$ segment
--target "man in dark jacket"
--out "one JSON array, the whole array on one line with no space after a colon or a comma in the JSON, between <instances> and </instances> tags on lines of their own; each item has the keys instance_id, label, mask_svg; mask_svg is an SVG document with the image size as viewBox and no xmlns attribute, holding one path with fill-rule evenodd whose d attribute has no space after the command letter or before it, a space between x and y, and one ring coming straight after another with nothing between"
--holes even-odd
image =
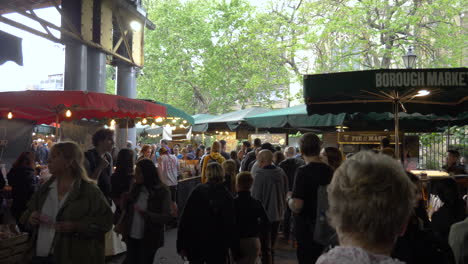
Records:
<instances>
[{"instance_id":1,"label":"man in dark jacket","mask_svg":"<svg viewBox=\"0 0 468 264\"><path fill-rule=\"evenodd\" d=\"M293 147L288 147L285 151L285 155L287 158L278 165L285 173L288 179L288 183L289 189L287 190L292 192L293 186L296 172L299 167L305 164L304 160L296 157L296 149ZM288 206L286 208L284 217L283 228L283 234L285 239L288 240L290 235L291 227L290 225L292 213Z\"/></svg>"},{"instance_id":2,"label":"man in dark jacket","mask_svg":"<svg viewBox=\"0 0 468 264\"><path fill-rule=\"evenodd\" d=\"M226 152L226 146L227 142L224 140L220 140L221 148L220 154L227 160L230 159L230 154Z\"/></svg>"},{"instance_id":3,"label":"man in dark jacket","mask_svg":"<svg viewBox=\"0 0 468 264\"><path fill-rule=\"evenodd\" d=\"M245 156L241 163L241 171L249 171L249 169L248 168L251 162L256 160L256 155L255 151L256 149L261 147L261 140L258 138L257 137L254 141L254 146L252 150L253 151L248 152Z\"/></svg>"},{"instance_id":4,"label":"man in dark jacket","mask_svg":"<svg viewBox=\"0 0 468 264\"><path fill-rule=\"evenodd\" d=\"M114 145L114 132L109 129L100 129L92 136L92 141L94 148L89 150L85 152L85 166L88 174L90 178L96 180L99 188L103 193L107 200L111 203L110 193L111 189L110 177L112 173L113 169L113 163L112 158L110 154Z\"/></svg>"},{"instance_id":5,"label":"man in dark jacket","mask_svg":"<svg viewBox=\"0 0 468 264\"><path fill-rule=\"evenodd\" d=\"M234 200L236 218L237 222L238 237L238 243L239 249L234 251L235 258L240 263L256 263L261 249L259 237L260 238L262 234L268 234L269 222L268 217L262 203L252 197L250 192L253 182L253 178L250 172L242 172L237 175L236 180L236 188L238 192L238 196Z\"/></svg>"}]
</instances>

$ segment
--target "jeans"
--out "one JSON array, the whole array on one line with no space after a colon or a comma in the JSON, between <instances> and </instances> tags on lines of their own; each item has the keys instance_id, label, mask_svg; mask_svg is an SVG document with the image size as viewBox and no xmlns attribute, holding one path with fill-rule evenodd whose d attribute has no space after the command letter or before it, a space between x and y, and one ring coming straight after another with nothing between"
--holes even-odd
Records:
<instances>
[{"instance_id":1,"label":"jeans","mask_svg":"<svg viewBox=\"0 0 468 264\"><path fill-rule=\"evenodd\" d=\"M127 253L126 257L124 261L125 264L152 264L154 260L154 257L156 253L157 249L151 248L151 245L144 243L143 239L138 239L128 238L126 241L127 249Z\"/></svg>"},{"instance_id":2,"label":"jeans","mask_svg":"<svg viewBox=\"0 0 468 264\"><path fill-rule=\"evenodd\" d=\"M216 255L208 256L201 258L203 259L191 260L188 262L191 264L223 264L227 263L227 255L217 254Z\"/></svg>"},{"instance_id":3,"label":"jeans","mask_svg":"<svg viewBox=\"0 0 468 264\"><path fill-rule=\"evenodd\" d=\"M32 258L31 264L55 264L55 261L54 261L52 256L46 257L42 257L36 256Z\"/></svg>"},{"instance_id":4,"label":"jeans","mask_svg":"<svg viewBox=\"0 0 468 264\"><path fill-rule=\"evenodd\" d=\"M275 248L278 235L280 222L276 221L277 222L271 222L269 232L262 232L260 236L261 246L262 255L261 260L262 258L262 264L273 264L274 262Z\"/></svg>"},{"instance_id":5,"label":"jeans","mask_svg":"<svg viewBox=\"0 0 468 264\"><path fill-rule=\"evenodd\" d=\"M288 206L286 206L286 209L284 215L283 230L283 234L285 239L288 240L290 239L291 229L291 225L292 213Z\"/></svg>"}]
</instances>

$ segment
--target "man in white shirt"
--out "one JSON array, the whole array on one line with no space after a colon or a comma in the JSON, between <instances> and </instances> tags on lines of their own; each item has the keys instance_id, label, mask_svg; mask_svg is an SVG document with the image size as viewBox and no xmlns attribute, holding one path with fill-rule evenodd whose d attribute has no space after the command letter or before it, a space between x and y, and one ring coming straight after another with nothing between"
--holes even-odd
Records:
<instances>
[{"instance_id":1,"label":"man in white shirt","mask_svg":"<svg viewBox=\"0 0 468 264\"><path fill-rule=\"evenodd\" d=\"M179 162L176 156L169 154L168 150L164 147L161 147L160 151L159 149L160 156L158 159L158 167L160 174L161 181L168 186L171 192L172 206L173 215L176 216L177 214L177 203L176 205L177 197L177 190L179 170Z\"/></svg>"}]
</instances>

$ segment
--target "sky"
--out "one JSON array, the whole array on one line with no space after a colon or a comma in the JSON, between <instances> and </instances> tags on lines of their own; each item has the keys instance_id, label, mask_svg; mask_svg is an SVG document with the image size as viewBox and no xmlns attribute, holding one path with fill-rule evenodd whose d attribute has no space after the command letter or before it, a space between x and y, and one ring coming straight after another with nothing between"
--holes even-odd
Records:
<instances>
[{"instance_id":1,"label":"sky","mask_svg":"<svg viewBox=\"0 0 468 264\"><path fill-rule=\"evenodd\" d=\"M63 45L56 43L35 35L0 22L0 30L14 35L23 39L22 43L23 49L23 66L19 66L14 62L8 61L0 66L0 91L13 91L24 90L30 85L37 84L42 80L46 80L48 75L63 73L64 69L65 54ZM57 25L60 25L60 16L58 12L55 8L36 9L35 12L38 16ZM44 29L36 22L16 13L3 15L12 20L20 22L41 31L45 33ZM59 36L57 32L51 31L55 36Z\"/></svg>"}]
</instances>

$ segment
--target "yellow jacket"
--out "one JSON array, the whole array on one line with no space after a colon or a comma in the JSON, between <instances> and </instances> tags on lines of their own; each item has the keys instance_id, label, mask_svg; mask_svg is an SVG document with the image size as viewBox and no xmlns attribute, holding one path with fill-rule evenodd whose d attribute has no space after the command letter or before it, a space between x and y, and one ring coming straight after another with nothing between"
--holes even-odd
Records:
<instances>
[{"instance_id":1,"label":"yellow jacket","mask_svg":"<svg viewBox=\"0 0 468 264\"><path fill-rule=\"evenodd\" d=\"M222 164L225 160L225 158L218 152L213 152L209 155L205 156L203 160L202 161L202 166L201 181L202 183L206 183L207 181L206 174L206 170L207 166L210 161L210 160L214 160L219 163Z\"/></svg>"}]
</instances>

